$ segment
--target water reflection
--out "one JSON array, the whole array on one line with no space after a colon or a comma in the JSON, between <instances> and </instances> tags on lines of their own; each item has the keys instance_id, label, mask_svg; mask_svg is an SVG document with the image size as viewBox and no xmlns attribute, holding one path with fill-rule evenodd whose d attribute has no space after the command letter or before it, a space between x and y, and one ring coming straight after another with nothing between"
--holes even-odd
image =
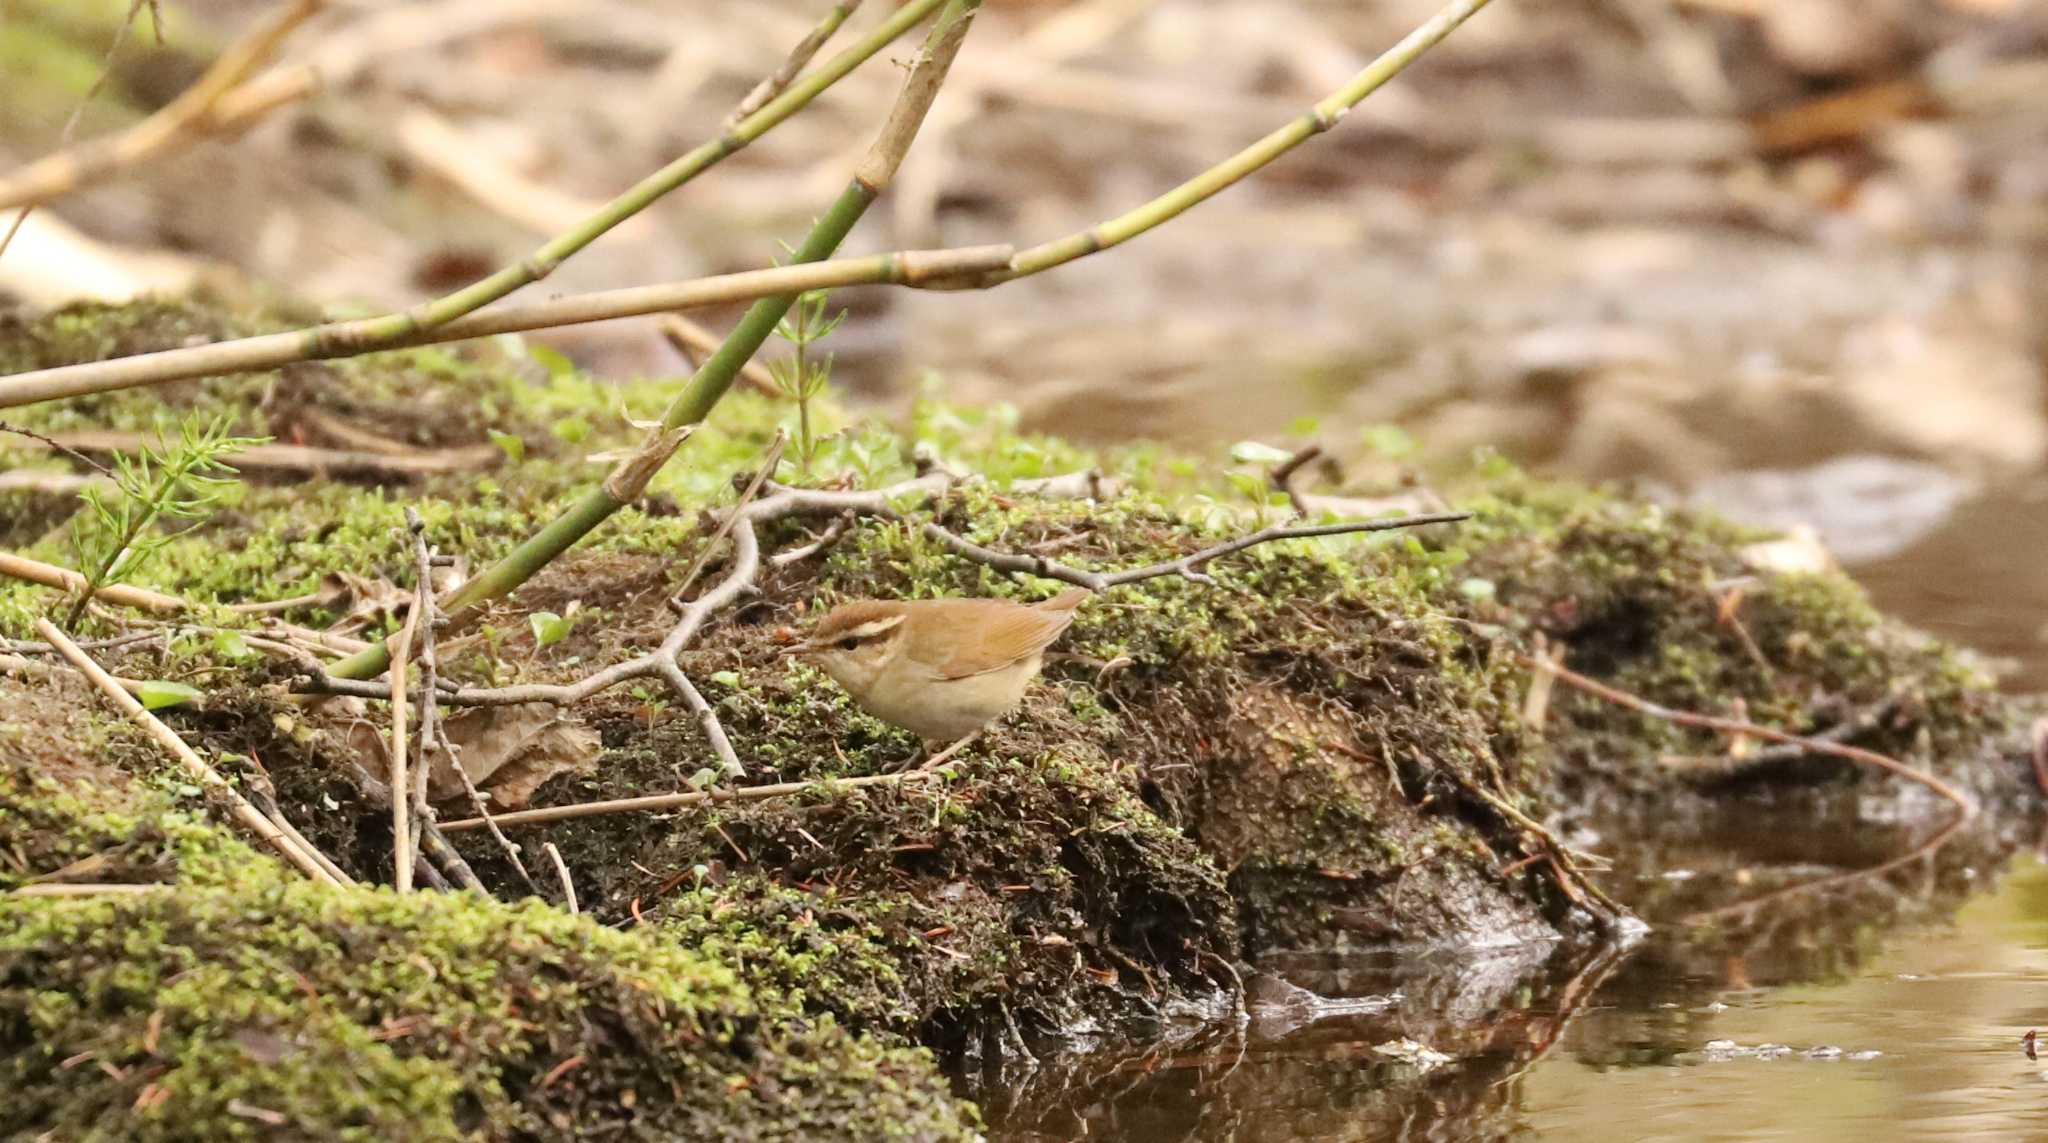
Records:
<instances>
[{"instance_id":1,"label":"water reflection","mask_svg":"<svg viewBox=\"0 0 2048 1143\"><path fill-rule=\"evenodd\" d=\"M2012 861L2014 831L1980 822L1958 830L1938 822L1883 827L1846 815L1819 829L1809 806L1728 812L1708 821L1686 845L1628 850L1612 886L1658 925L1654 935L1632 947L1600 950L1541 944L1464 957L1439 954L1297 955L1269 958L1260 968L1288 983L1252 986L1252 1021L1213 1027L1169 1047L979 1093L1001 1139L1217 1140L1734 1139L2037 1138L2048 1132L2048 1063L2027 1061L2018 1038L2048 1016L2048 865L2031 855ZM1325 997L1375 998L1348 1011L1326 1011L1287 986ZM1389 1046L1410 1040L1453 1058L1439 1067Z\"/></svg>"}]
</instances>

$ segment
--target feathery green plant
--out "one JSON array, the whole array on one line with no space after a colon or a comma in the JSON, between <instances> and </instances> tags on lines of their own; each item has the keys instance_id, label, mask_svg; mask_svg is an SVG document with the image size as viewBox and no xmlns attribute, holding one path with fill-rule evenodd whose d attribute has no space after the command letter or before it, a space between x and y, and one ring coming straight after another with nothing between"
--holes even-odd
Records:
<instances>
[{"instance_id":1,"label":"feathery green plant","mask_svg":"<svg viewBox=\"0 0 2048 1143\"><path fill-rule=\"evenodd\" d=\"M210 515L237 482L224 458L270 438L229 436L230 420L223 415L202 426L196 415L180 421L174 441L160 426L156 446L145 444L133 455L114 454L113 489L88 485L82 494L88 510L75 516L70 537L86 584L66 617L65 626L73 629L97 590L128 579L171 537L149 533L159 519L195 521Z\"/></svg>"},{"instance_id":2,"label":"feathery green plant","mask_svg":"<svg viewBox=\"0 0 2048 1143\"><path fill-rule=\"evenodd\" d=\"M826 317L827 293L821 289L801 294L796 303L776 327L776 334L793 345L791 357L769 363L768 367L777 388L796 405L798 417L797 443L799 467L805 475L809 474L816 450L811 414L811 401L824 391L829 381L833 358L829 353L816 360L811 357L810 346L838 329L848 313L843 309L835 315Z\"/></svg>"}]
</instances>

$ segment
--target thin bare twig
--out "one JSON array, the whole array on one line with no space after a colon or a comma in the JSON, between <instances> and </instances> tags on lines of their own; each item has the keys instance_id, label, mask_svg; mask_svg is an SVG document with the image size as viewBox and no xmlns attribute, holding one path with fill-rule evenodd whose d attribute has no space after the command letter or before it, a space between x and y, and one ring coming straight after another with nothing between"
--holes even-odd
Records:
<instances>
[{"instance_id":1,"label":"thin bare twig","mask_svg":"<svg viewBox=\"0 0 2048 1143\"><path fill-rule=\"evenodd\" d=\"M403 512L415 557L416 583L410 624L421 647L416 660L421 678L418 706L418 749L409 796L412 833L408 842L414 853L419 849L421 825L435 820L426 795L432 766L431 753L444 738L437 718L438 666L436 651L436 622L440 617L435 602L432 571L433 557L426 540L424 521L415 507L408 505Z\"/></svg>"},{"instance_id":2,"label":"thin bare twig","mask_svg":"<svg viewBox=\"0 0 2048 1143\"><path fill-rule=\"evenodd\" d=\"M553 864L558 876L564 896L566 910L572 915L578 914L580 910L572 878L567 866L558 849L553 842L545 842L543 848Z\"/></svg>"},{"instance_id":3,"label":"thin bare twig","mask_svg":"<svg viewBox=\"0 0 2048 1143\"><path fill-rule=\"evenodd\" d=\"M1214 579L1199 569L1213 560L1267 542L1378 531L1454 522L1470 518L1468 512L1451 512L1310 526L1273 526L1177 559L1111 573L1090 572L1035 555L1005 553L977 545L935 524L924 524L923 533L959 554L998 571L1027 574L1053 579L1098 591L1150 579L1175 575L1206 585L1214 585Z\"/></svg>"},{"instance_id":4,"label":"thin bare twig","mask_svg":"<svg viewBox=\"0 0 2048 1143\"><path fill-rule=\"evenodd\" d=\"M731 132L744 120L781 93L860 5L863 0L840 0L790 52L776 70L759 82L728 115L721 125L721 132Z\"/></svg>"},{"instance_id":5,"label":"thin bare twig","mask_svg":"<svg viewBox=\"0 0 2048 1143\"><path fill-rule=\"evenodd\" d=\"M771 478L779 465L788 437L786 429L778 428L768 446L762 461L740 493L733 509L725 513L712 535L701 548L672 595L668 604L680 613L684 605L683 599L713 552L738 521L745 506L753 501L765 481Z\"/></svg>"},{"instance_id":6,"label":"thin bare twig","mask_svg":"<svg viewBox=\"0 0 2048 1143\"><path fill-rule=\"evenodd\" d=\"M300 832L283 812L277 800L274 785L258 763L247 776L251 800L278 828L318 862L339 882L352 883L353 879Z\"/></svg>"},{"instance_id":7,"label":"thin bare twig","mask_svg":"<svg viewBox=\"0 0 2048 1143\"><path fill-rule=\"evenodd\" d=\"M55 451L60 452L94 470L97 474L110 480L116 477L112 471L89 456L50 436L0 420L0 432L21 436Z\"/></svg>"},{"instance_id":8,"label":"thin bare twig","mask_svg":"<svg viewBox=\"0 0 2048 1143\"><path fill-rule=\"evenodd\" d=\"M404 513L414 547L416 578L415 614L420 618L417 629L421 645L418 660L421 672L419 768L412 787L413 816L426 837L437 833L434 813L425 796L431 768L431 750L441 750L464 787L474 807L522 880L538 896L539 890L522 861L518 848L493 824L485 800L461 761L460 750L447 735L445 721L437 717L436 695L440 692L436 643L439 629L447 622L434 597L433 582L434 553L426 538L424 521L415 508L408 506Z\"/></svg>"},{"instance_id":9,"label":"thin bare twig","mask_svg":"<svg viewBox=\"0 0 2048 1143\"><path fill-rule=\"evenodd\" d=\"M519 826L636 811L663 811L711 802L763 800L798 795L817 790L851 790L925 780L949 774L944 768L931 770L919 769L838 780L807 781L635 797L497 814L495 820L502 826ZM444 831L453 832L484 828L483 819L463 819L444 823Z\"/></svg>"},{"instance_id":10,"label":"thin bare twig","mask_svg":"<svg viewBox=\"0 0 2048 1143\"><path fill-rule=\"evenodd\" d=\"M186 770L201 786L223 798L233 816L315 880L331 885L345 882L329 872L330 860L324 864L279 828L166 725L147 710L85 652L49 620L39 618L34 622L37 632L60 651L71 664L90 679L106 698L177 758Z\"/></svg>"},{"instance_id":11,"label":"thin bare twig","mask_svg":"<svg viewBox=\"0 0 2048 1143\"><path fill-rule=\"evenodd\" d=\"M133 884L129 883L46 883L23 885L11 891L6 895L20 897L74 897L132 895L145 895L170 889L171 885L160 883Z\"/></svg>"},{"instance_id":12,"label":"thin bare twig","mask_svg":"<svg viewBox=\"0 0 2048 1143\"><path fill-rule=\"evenodd\" d=\"M857 514L849 510L841 513L832 520L813 542L781 552L770 558L769 563L771 567L784 568L824 552L838 542L858 519ZM2048 792L2048 784L2044 784L2044 792Z\"/></svg>"},{"instance_id":13,"label":"thin bare twig","mask_svg":"<svg viewBox=\"0 0 2048 1143\"><path fill-rule=\"evenodd\" d=\"M341 449L291 444L257 444L240 450L223 462L236 470L325 471L402 477L486 469L504 460L504 451L490 444L444 449L411 449L397 454L368 449ZM41 445L93 463L83 454L134 451L149 440L141 433L94 430L50 436L21 433Z\"/></svg>"},{"instance_id":14,"label":"thin bare twig","mask_svg":"<svg viewBox=\"0 0 2048 1143\"><path fill-rule=\"evenodd\" d=\"M1688 925L1710 923L1726 917L1748 913L1774 901L1801 894L1880 877L1917 860L1930 856L1948 843L1971 818L1971 814L1966 811L1958 813L1927 839L1902 855L1866 868L1846 871L1801 882L1730 904L1687 914L1678 919Z\"/></svg>"},{"instance_id":15,"label":"thin bare twig","mask_svg":"<svg viewBox=\"0 0 2048 1143\"><path fill-rule=\"evenodd\" d=\"M402 893L412 890L414 860L411 826L411 786L408 774L409 755L407 669L419 613L414 610L395 637L394 657L389 675L388 694L391 704L391 722L387 763L389 774L395 888Z\"/></svg>"},{"instance_id":16,"label":"thin bare twig","mask_svg":"<svg viewBox=\"0 0 2048 1143\"><path fill-rule=\"evenodd\" d=\"M1827 755L1881 769L1923 786L1954 804L1966 817L1975 815L1976 805L1965 793L1936 776L1874 751L1810 736L1789 733L1744 720L1702 714L1665 707L1590 678L1550 661L1517 652L1514 657L1526 668L1553 674L1558 680L1610 703L1683 726L1757 738L1777 743L1798 746L1811 753Z\"/></svg>"},{"instance_id":17,"label":"thin bare twig","mask_svg":"<svg viewBox=\"0 0 2048 1143\"><path fill-rule=\"evenodd\" d=\"M547 328L605 321L809 291L871 284L915 287L1008 266L1015 249L1009 245L993 245L931 251L906 250L867 256L830 259L659 284L600 291L525 304L501 304L362 346L336 334L346 323L23 372L0 378L0 408L209 375L249 372L307 360L322 360Z\"/></svg>"}]
</instances>

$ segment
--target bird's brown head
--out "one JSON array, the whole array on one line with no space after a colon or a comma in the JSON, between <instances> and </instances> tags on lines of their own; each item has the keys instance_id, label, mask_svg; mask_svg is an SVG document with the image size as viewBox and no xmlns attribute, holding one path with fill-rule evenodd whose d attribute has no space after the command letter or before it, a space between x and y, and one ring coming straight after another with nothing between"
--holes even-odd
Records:
<instances>
[{"instance_id":1,"label":"bird's brown head","mask_svg":"<svg viewBox=\"0 0 2048 1143\"><path fill-rule=\"evenodd\" d=\"M844 686L855 680L871 677L889 660L903 632L907 614L901 605L888 601L866 600L842 604L820 619L804 639L785 650L784 654L806 658Z\"/></svg>"}]
</instances>

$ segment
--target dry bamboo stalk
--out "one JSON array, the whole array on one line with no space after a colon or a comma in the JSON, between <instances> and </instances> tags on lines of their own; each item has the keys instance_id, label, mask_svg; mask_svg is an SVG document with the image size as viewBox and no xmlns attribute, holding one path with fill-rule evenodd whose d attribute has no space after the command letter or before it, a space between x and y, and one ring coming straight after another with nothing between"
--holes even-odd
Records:
<instances>
[{"instance_id":1,"label":"dry bamboo stalk","mask_svg":"<svg viewBox=\"0 0 2048 1143\"><path fill-rule=\"evenodd\" d=\"M0 574L75 594L86 590L87 579L77 571L7 553L0 553ZM94 593L96 598L109 602L161 613L182 611L188 603L176 597L128 585L115 584L102 586Z\"/></svg>"},{"instance_id":2,"label":"dry bamboo stalk","mask_svg":"<svg viewBox=\"0 0 2048 1143\"><path fill-rule=\"evenodd\" d=\"M391 792L395 888L402 893L412 890L414 861L411 849L409 781L407 774L408 752L406 675L415 624L419 617L416 609L394 638L394 657L390 673L391 719L388 780Z\"/></svg>"},{"instance_id":3,"label":"dry bamboo stalk","mask_svg":"<svg viewBox=\"0 0 2048 1143\"><path fill-rule=\"evenodd\" d=\"M252 103L246 101L230 116L216 115L222 100L273 56L287 35L326 6L326 0L298 0L274 13L226 49L193 86L143 121L117 134L42 158L0 181L0 207L34 206L114 171L153 159L179 144L210 134L228 125L241 126L251 116L278 106L291 91L278 92ZM304 85L296 94L311 92L312 85Z\"/></svg>"},{"instance_id":4,"label":"dry bamboo stalk","mask_svg":"<svg viewBox=\"0 0 2048 1143\"><path fill-rule=\"evenodd\" d=\"M9 892L7 896L24 897L79 897L121 895L145 895L169 889L169 885L158 883L131 884L127 883L50 883L24 885Z\"/></svg>"},{"instance_id":5,"label":"dry bamboo stalk","mask_svg":"<svg viewBox=\"0 0 2048 1143\"><path fill-rule=\"evenodd\" d=\"M148 711L90 656L49 620L36 619L36 631L94 683L112 704L144 728L161 745L179 760L189 775L202 786L217 793L228 803L232 815L316 881L336 885L343 884L327 868L288 836L204 760L170 728Z\"/></svg>"}]
</instances>

